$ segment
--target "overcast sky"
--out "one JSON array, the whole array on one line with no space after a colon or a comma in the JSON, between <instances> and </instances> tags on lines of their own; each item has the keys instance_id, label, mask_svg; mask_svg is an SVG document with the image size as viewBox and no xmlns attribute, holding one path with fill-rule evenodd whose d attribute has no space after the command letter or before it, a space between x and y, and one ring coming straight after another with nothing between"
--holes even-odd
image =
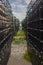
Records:
<instances>
[{"instance_id":1,"label":"overcast sky","mask_svg":"<svg viewBox=\"0 0 43 65\"><path fill-rule=\"evenodd\" d=\"M27 7L30 1L31 0L9 0L11 4L12 8L13 15L15 16L21 21L25 18L26 14Z\"/></svg>"}]
</instances>

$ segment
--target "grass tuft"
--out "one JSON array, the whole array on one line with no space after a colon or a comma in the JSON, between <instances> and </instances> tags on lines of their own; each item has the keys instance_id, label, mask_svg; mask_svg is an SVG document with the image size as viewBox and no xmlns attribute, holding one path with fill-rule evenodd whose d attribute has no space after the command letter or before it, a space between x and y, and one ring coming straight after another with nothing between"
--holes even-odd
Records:
<instances>
[{"instance_id":1,"label":"grass tuft","mask_svg":"<svg viewBox=\"0 0 43 65\"><path fill-rule=\"evenodd\" d=\"M31 60L30 56L27 51L24 55L24 59L30 62Z\"/></svg>"},{"instance_id":2,"label":"grass tuft","mask_svg":"<svg viewBox=\"0 0 43 65\"><path fill-rule=\"evenodd\" d=\"M19 44L23 41L26 40L25 32L23 30L19 30L16 34L16 36L13 36L12 42L16 43L14 44Z\"/></svg>"}]
</instances>

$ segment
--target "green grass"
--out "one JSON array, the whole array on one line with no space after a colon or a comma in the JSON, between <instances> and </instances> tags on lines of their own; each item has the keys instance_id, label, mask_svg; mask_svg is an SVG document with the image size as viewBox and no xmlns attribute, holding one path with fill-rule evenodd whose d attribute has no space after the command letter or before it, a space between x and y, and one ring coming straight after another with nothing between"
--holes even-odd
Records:
<instances>
[{"instance_id":1,"label":"green grass","mask_svg":"<svg viewBox=\"0 0 43 65\"><path fill-rule=\"evenodd\" d=\"M19 30L16 35L19 36L25 36L25 32L23 30Z\"/></svg>"},{"instance_id":2,"label":"green grass","mask_svg":"<svg viewBox=\"0 0 43 65\"><path fill-rule=\"evenodd\" d=\"M16 34L16 36L13 36L12 42L17 43L15 44L19 44L23 41L26 40L25 32L23 30L19 30Z\"/></svg>"},{"instance_id":3,"label":"green grass","mask_svg":"<svg viewBox=\"0 0 43 65\"><path fill-rule=\"evenodd\" d=\"M30 56L27 51L24 55L24 59L30 62L31 60Z\"/></svg>"}]
</instances>

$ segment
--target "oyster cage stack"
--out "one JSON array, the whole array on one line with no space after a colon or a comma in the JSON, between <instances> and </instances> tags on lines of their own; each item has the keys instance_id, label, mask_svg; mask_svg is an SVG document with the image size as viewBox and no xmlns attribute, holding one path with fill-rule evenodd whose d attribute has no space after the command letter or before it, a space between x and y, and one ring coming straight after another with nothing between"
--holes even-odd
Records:
<instances>
[{"instance_id":1,"label":"oyster cage stack","mask_svg":"<svg viewBox=\"0 0 43 65\"><path fill-rule=\"evenodd\" d=\"M13 29L11 28L13 28L12 17L12 13L10 4L8 0L0 0L0 65L6 65L7 62L11 51L11 42Z\"/></svg>"},{"instance_id":2,"label":"oyster cage stack","mask_svg":"<svg viewBox=\"0 0 43 65\"><path fill-rule=\"evenodd\" d=\"M32 60L33 65L43 65L43 0L31 0L31 1L28 6L27 10L27 14L25 19L23 20L22 24L23 28L26 32L27 42L27 48L28 52L30 52L31 59L32 57L34 57L32 58L37 60Z\"/></svg>"}]
</instances>

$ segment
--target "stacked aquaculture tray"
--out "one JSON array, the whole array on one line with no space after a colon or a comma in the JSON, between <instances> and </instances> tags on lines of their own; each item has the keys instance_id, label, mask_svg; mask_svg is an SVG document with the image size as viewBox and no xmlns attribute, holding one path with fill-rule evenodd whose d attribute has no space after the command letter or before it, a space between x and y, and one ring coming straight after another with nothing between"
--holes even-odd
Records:
<instances>
[{"instance_id":1,"label":"stacked aquaculture tray","mask_svg":"<svg viewBox=\"0 0 43 65\"><path fill-rule=\"evenodd\" d=\"M10 6L9 2L8 2L8 0L0 0L0 65L6 65L7 60L8 60L10 54L10 51L11 51L11 38L12 38L12 20L11 19L13 18L11 16L12 16L12 13L10 13L10 11L9 11L9 7L7 6L7 3ZM7 8L7 11L6 11L6 8ZM10 8L11 11L11 8ZM9 15L10 14L10 15Z\"/></svg>"},{"instance_id":2,"label":"stacked aquaculture tray","mask_svg":"<svg viewBox=\"0 0 43 65\"><path fill-rule=\"evenodd\" d=\"M26 18L23 20L22 25L24 30L26 31L26 36L27 36L27 49L28 49L28 51L30 51L31 55L34 58L37 57L38 60L36 60L36 61L35 60L32 60L32 61L35 61L33 64L33 65L43 65L43 0L31 0L28 6L28 8L27 8L27 15L26 15ZM34 56L36 56L34 57ZM30 50L29 50L30 49ZM32 52L32 53L31 52ZM32 55L33 55L33 56Z\"/></svg>"},{"instance_id":3,"label":"stacked aquaculture tray","mask_svg":"<svg viewBox=\"0 0 43 65\"><path fill-rule=\"evenodd\" d=\"M43 56L43 0L35 0L33 4L32 0L29 5L31 5L30 8L28 6L27 19L27 39L28 43L32 49L34 49L36 51L36 55L39 54L39 57ZM29 44L29 42L30 42L30 43Z\"/></svg>"}]
</instances>

